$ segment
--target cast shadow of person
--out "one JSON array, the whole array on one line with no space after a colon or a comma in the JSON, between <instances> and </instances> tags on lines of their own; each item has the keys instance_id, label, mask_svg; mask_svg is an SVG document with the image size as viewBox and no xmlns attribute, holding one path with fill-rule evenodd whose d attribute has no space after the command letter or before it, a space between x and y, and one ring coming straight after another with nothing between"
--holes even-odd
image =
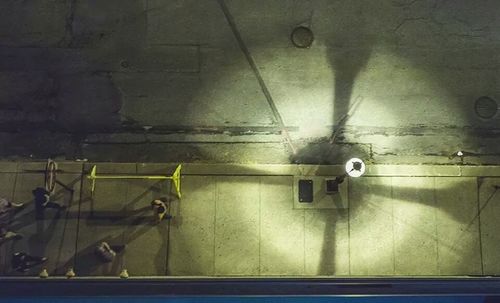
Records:
<instances>
[{"instance_id":1,"label":"cast shadow of person","mask_svg":"<svg viewBox=\"0 0 500 303\"><path fill-rule=\"evenodd\" d=\"M94 199L90 197L85 198L80 201L80 210L69 212L67 217L79 220L80 224L85 224L85 226L93 226L90 230L80 229L76 241L76 251L71 259L60 262L55 271L56 273L64 273L70 268L74 268L77 276L117 276L121 269L127 268L126 259L135 256L127 251L136 252L135 244L135 240L140 237L154 227L154 217L152 207L148 202L145 206L144 201L147 195L152 193L153 197L161 196L162 190L162 183L158 182L151 185L139 193L130 201L117 210L99 210L95 208ZM113 261L108 263L100 261L95 253L95 249L101 242L106 242L111 246L125 246L124 251L117 254ZM105 235L99 236L99 230L101 226ZM166 251L166 242L160 249L161 252ZM163 231L164 238L167 239L167 234ZM161 223L158 228L166 225ZM163 257L163 267L165 262ZM135 266L131 264L129 266Z\"/></svg>"},{"instance_id":2,"label":"cast shadow of person","mask_svg":"<svg viewBox=\"0 0 500 303\"><path fill-rule=\"evenodd\" d=\"M67 262L57 268L55 272L64 272L73 267L78 276L118 276L121 270L126 268L126 264L127 246L135 240L140 237L153 228L161 228L161 224L157 225L153 222L153 215L147 216L143 213L149 211L151 207L145 207L136 212L137 216L130 218L126 218L113 222L101 222L106 225L123 225L128 226L122 232L117 235L112 235L100 238L94 241L82 248L78 248L76 254ZM109 262L103 262L95 253L96 247L103 242L107 242L111 247L122 246L124 247L122 251L118 252L113 261Z\"/></svg>"},{"instance_id":3,"label":"cast shadow of person","mask_svg":"<svg viewBox=\"0 0 500 303\"><path fill-rule=\"evenodd\" d=\"M63 235L66 228L67 218L64 217L66 207L56 209L41 209L39 205L37 206L34 200L24 201L25 208L13 216L9 227L14 230L19 231L23 234L24 238L20 240L19 244L13 243L10 247L8 254L10 257L13 253L21 251L36 256L47 256L47 248L53 243L53 239L62 234ZM81 178L74 179L64 188L56 192L52 201L52 205L66 205L70 207L74 197L74 192L73 187ZM38 270L34 268L25 273L29 275ZM52 255L49 262L57 261L58 255L55 259ZM64 237L61 237L60 242L64 241ZM57 200L59 204L55 203Z\"/></svg>"},{"instance_id":4,"label":"cast shadow of person","mask_svg":"<svg viewBox=\"0 0 500 303\"><path fill-rule=\"evenodd\" d=\"M46 256L46 250L49 243L53 238L57 229L58 224L60 221L61 213L57 213L47 220L36 220L35 227L36 231L32 234L28 235L23 232L23 239L19 240L20 241L26 241L24 246L22 243L18 244L17 241L11 243L10 247L6 250L8 259L16 252L22 251L34 256ZM33 219L35 216L35 210L28 210L20 219L22 220L15 219L11 225L12 230L19 230L22 226L27 227L33 223ZM38 267L35 267L22 274L29 275L38 273ZM10 274L16 274L15 270L9 268L5 270Z\"/></svg>"}]
</instances>

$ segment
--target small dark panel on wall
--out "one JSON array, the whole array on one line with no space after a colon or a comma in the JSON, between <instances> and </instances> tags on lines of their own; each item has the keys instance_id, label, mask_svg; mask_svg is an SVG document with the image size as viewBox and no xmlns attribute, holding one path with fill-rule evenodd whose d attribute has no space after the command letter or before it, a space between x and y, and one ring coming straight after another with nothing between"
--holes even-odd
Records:
<instances>
[{"instance_id":1,"label":"small dark panel on wall","mask_svg":"<svg viewBox=\"0 0 500 303\"><path fill-rule=\"evenodd\" d=\"M327 194L331 194L339 192L339 182L335 179L327 179L326 182L326 192Z\"/></svg>"},{"instance_id":2,"label":"small dark panel on wall","mask_svg":"<svg viewBox=\"0 0 500 303\"><path fill-rule=\"evenodd\" d=\"M313 202L313 181L311 180L299 180L299 189L298 193L299 197L299 202L304 203L309 203Z\"/></svg>"}]
</instances>

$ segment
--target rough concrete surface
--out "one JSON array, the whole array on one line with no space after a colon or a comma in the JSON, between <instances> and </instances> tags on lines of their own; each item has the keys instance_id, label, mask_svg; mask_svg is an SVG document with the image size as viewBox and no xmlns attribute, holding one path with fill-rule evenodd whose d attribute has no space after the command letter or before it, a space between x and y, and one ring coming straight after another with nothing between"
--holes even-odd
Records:
<instances>
[{"instance_id":1,"label":"rough concrete surface","mask_svg":"<svg viewBox=\"0 0 500 303\"><path fill-rule=\"evenodd\" d=\"M137 276L230 276L493 275L500 273L498 222L500 146L500 93L498 89L500 70L500 3L493 1L389 0L311 1L179 0L47 0L1 1L0 7L0 158L10 162L0 163L0 196L27 204L25 208L11 217L11 229L25 234L22 240L0 243L0 275L20 275L10 267L10 255L17 250L50 257L45 265L51 275L62 275L70 266L81 276L116 276L124 267ZM59 185L53 198L68 207L62 212L47 210L43 218L35 220L31 189L43 185L44 162L30 162L50 158L59 160L58 180L68 188ZM171 174L178 163L183 163L182 199L177 198L169 181L134 179L98 180L94 194L86 176L96 162L99 174ZM338 195L324 194L325 179L344 174L343 164L352 157L362 158L368 166L364 177L345 181ZM126 246L113 262L101 265L92 252L100 241ZM172 219L154 225L150 200L166 195ZM315 183L314 203L306 206L297 201L297 179L309 178ZM297 47L297 38L291 35L296 27L309 27L314 39L308 48ZM25 275L37 275L39 266Z\"/></svg>"},{"instance_id":2,"label":"rough concrete surface","mask_svg":"<svg viewBox=\"0 0 500 303\"><path fill-rule=\"evenodd\" d=\"M65 159L86 158L92 161L136 162L283 163L338 164L355 155L375 163L498 164L500 151L498 141L500 117L495 106L479 109L493 117L485 119L475 114L475 100L486 95L498 103L499 47L498 16L500 5L493 1L365 1L270 1L216 0L204 1L117 0L99 1L63 0L3 1L0 5L0 126L1 157L42 159L50 156ZM314 40L310 48L296 48L291 41L291 33L297 25L312 29ZM464 158L447 158L459 149L467 152Z\"/></svg>"},{"instance_id":3,"label":"rough concrete surface","mask_svg":"<svg viewBox=\"0 0 500 303\"><path fill-rule=\"evenodd\" d=\"M43 170L37 171L44 163L7 163L0 174L2 196L27 205L23 210L11 215L10 229L23 234L24 239L0 243L0 274L4 276L21 275L36 276L42 267L38 266L25 273L15 272L10 265L11 253L18 251L47 256L50 260L43 266L52 275L60 276L73 267L79 276L116 276L125 268L134 276L434 276L499 275L497 251L500 244L497 231L499 227L497 206L500 169L496 166L483 169L488 177L482 177L479 168L474 176L449 176L450 166L403 166L408 172L420 170L421 176L401 176L402 167L386 167L383 176L370 175L345 181L347 203L342 207L327 207L323 193L314 193L320 202L317 206L296 207L296 188L299 178L308 177L318 186L333 175L329 167L280 165L268 172L251 166L211 165L208 171L205 165L187 165L181 176L182 199L177 198L170 181L139 179L98 179L93 196L90 190L91 182L87 179L89 166L78 163L61 163L57 179L72 192L58 184L53 199L68 207L63 211L47 209L43 218L36 220L31 190L44 182ZM98 176L153 175L166 175L172 172L175 164L164 163L97 163ZM114 245L126 245L112 263L102 263L94 254L94 249L102 240ZM150 202L157 197L167 197L171 218L155 225ZM426 175L426 170L437 175Z\"/></svg>"}]
</instances>

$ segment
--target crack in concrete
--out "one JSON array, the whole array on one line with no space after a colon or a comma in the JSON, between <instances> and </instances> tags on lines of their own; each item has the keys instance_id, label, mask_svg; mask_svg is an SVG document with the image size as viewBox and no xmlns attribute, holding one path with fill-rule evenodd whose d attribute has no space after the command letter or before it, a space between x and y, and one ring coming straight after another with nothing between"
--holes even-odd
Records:
<instances>
[{"instance_id":1,"label":"crack in concrete","mask_svg":"<svg viewBox=\"0 0 500 303\"><path fill-rule=\"evenodd\" d=\"M380 135L388 137L419 136L429 136L464 137L471 136L479 138L496 138L500 136L500 128L486 128L467 126L446 126L412 125L413 126L401 127L388 127L366 126L345 126L340 133L343 135L359 137L364 136L375 136Z\"/></svg>"},{"instance_id":2,"label":"crack in concrete","mask_svg":"<svg viewBox=\"0 0 500 303\"><path fill-rule=\"evenodd\" d=\"M59 47L72 47L73 45L74 38L73 25L75 16L77 1L79 0L70 0L68 4L68 13L65 22L65 33L63 39L57 43Z\"/></svg>"},{"instance_id":3,"label":"crack in concrete","mask_svg":"<svg viewBox=\"0 0 500 303\"><path fill-rule=\"evenodd\" d=\"M407 16L400 22L396 26L392 31L397 34L400 31L402 27L411 22L422 21L437 26L438 30L436 36L443 37L455 37L475 39L482 38L486 38L486 32L489 28L489 26L485 26L476 28L468 21L455 16L451 16L451 20L443 21L438 20L436 14L439 10L440 2L436 0L432 6L426 9L425 16ZM424 2L421 0L415 0L405 3L392 2L394 6L403 8L409 12L409 8L417 3ZM453 22L463 25L467 28L464 33L450 31L450 27L453 28Z\"/></svg>"},{"instance_id":4,"label":"crack in concrete","mask_svg":"<svg viewBox=\"0 0 500 303\"><path fill-rule=\"evenodd\" d=\"M404 26L404 25L409 22L420 21L424 21L429 19L422 17L418 17L416 18L406 18L401 21L393 30L396 34L400 29L400 28Z\"/></svg>"},{"instance_id":5,"label":"crack in concrete","mask_svg":"<svg viewBox=\"0 0 500 303\"><path fill-rule=\"evenodd\" d=\"M405 8L405 9L410 7L419 2L425 1L427 0L413 0L408 2L402 3L403 2L394 1L392 2L393 6L398 7Z\"/></svg>"},{"instance_id":6,"label":"crack in concrete","mask_svg":"<svg viewBox=\"0 0 500 303\"><path fill-rule=\"evenodd\" d=\"M286 127L283 119L273 99L269 90L260 73L258 68L237 27L235 21L226 4L224 0L217 0L228 24L241 50L248 62L257 80L262 92L266 98L266 99L273 114L276 123L280 126L284 141L288 145L291 150L292 154L296 154L297 151L294 145Z\"/></svg>"}]
</instances>

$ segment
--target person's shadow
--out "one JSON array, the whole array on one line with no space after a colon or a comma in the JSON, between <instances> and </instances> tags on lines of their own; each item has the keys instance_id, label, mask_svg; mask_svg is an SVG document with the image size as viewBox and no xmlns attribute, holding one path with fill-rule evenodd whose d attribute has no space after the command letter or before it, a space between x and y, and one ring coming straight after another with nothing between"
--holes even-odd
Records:
<instances>
[{"instance_id":1,"label":"person's shadow","mask_svg":"<svg viewBox=\"0 0 500 303\"><path fill-rule=\"evenodd\" d=\"M101 238L82 248L79 248L73 258L56 268L54 272L65 272L72 267L78 276L118 276L120 272L125 266L125 255L127 252L127 244L129 244L155 226L152 222L152 216L146 216L143 212L150 211L150 207L145 207L133 212L138 216L122 218L113 223L108 224L113 225L119 224L127 227L118 235ZM103 242L107 242L117 253L113 261L109 262L103 262L95 252L96 247ZM94 211L93 215L99 217L98 213ZM102 223L107 224L105 219ZM115 249L119 246L121 250Z\"/></svg>"}]
</instances>

